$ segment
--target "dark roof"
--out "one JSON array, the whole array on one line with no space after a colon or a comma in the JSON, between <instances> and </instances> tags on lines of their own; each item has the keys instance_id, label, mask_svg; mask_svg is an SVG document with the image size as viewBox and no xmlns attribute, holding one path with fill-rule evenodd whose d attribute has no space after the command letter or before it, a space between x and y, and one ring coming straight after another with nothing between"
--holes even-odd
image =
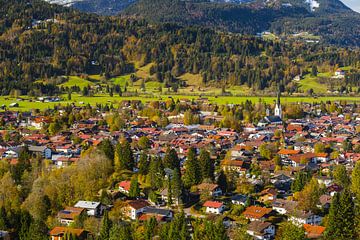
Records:
<instances>
[{"instance_id":1,"label":"dark roof","mask_svg":"<svg viewBox=\"0 0 360 240\"><path fill-rule=\"evenodd\" d=\"M172 211L171 210L163 209L156 208L152 207L148 207L144 209L144 213L149 214L154 214L159 215L166 216L170 215Z\"/></svg>"},{"instance_id":2,"label":"dark roof","mask_svg":"<svg viewBox=\"0 0 360 240\"><path fill-rule=\"evenodd\" d=\"M231 198L231 200L236 201L246 202L248 198L246 195L239 194L234 196Z\"/></svg>"},{"instance_id":3,"label":"dark roof","mask_svg":"<svg viewBox=\"0 0 360 240\"><path fill-rule=\"evenodd\" d=\"M267 116L266 115L265 120L270 123L275 123L282 122L282 119L278 116Z\"/></svg>"}]
</instances>

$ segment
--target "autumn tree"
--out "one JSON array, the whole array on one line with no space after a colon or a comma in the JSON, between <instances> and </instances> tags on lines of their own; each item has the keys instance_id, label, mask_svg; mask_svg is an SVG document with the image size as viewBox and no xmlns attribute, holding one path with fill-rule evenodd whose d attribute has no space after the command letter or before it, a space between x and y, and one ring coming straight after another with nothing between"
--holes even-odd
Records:
<instances>
[{"instance_id":1,"label":"autumn tree","mask_svg":"<svg viewBox=\"0 0 360 240\"><path fill-rule=\"evenodd\" d=\"M319 203L319 199L321 195L321 190L318 182L316 178L312 178L309 183L306 184L304 188L299 194L297 198L300 200L299 203L299 208L306 211L316 211L317 207Z\"/></svg>"},{"instance_id":2,"label":"autumn tree","mask_svg":"<svg viewBox=\"0 0 360 240\"><path fill-rule=\"evenodd\" d=\"M305 231L303 227L299 227L290 222L284 222L282 223L281 223L276 235L276 240L301 240L306 239L305 235Z\"/></svg>"}]
</instances>

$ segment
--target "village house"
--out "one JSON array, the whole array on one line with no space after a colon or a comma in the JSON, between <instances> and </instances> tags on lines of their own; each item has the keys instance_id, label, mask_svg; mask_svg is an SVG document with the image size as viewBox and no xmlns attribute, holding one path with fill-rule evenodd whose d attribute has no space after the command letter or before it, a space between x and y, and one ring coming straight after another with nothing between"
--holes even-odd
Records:
<instances>
[{"instance_id":1,"label":"village house","mask_svg":"<svg viewBox=\"0 0 360 240\"><path fill-rule=\"evenodd\" d=\"M203 205L206 209L206 213L215 214L220 214L224 211L225 207L223 203L222 202L214 201L206 201Z\"/></svg>"},{"instance_id":2,"label":"village house","mask_svg":"<svg viewBox=\"0 0 360 240\"><path fill-rule=\"evenodd\" d=\"M139 217L139 221L146 221L150 219L151 217L155 217L158 221L168 221L172 219L174 214L173 211L167 209L163 209L152 207L146 207L142 213Z\"/></svg>"},{"instance_id":3,"label":"village house","mask_svg":"<svg viewBox=\"0 0 360 240\"><path fill-rule=\"evenodd\" d=\"M133 220L136 220L145 210L150 205L147 201L143 200L131 200L126 202L125 213L126 216Z\"/></svg>"},{"instance_id":4,"label":"village house","mask_svg":"<svg viewBox=\"0 0 360 240\"><path fill-rule=\"evenodd\" d=\"M222 195L222 191L218 184L204 183L203 183L199 185L198 184L197 189L198 189L200 193L206 192L210 194L209 195L213 197L217 197Z\"/></svg>"},{"instance_id":5,"label":"village house","mask_svg":"<svg viewBox=\"0 0 360 240\"><path fill-rule=\"evenodd\" d=\"M250 206L246 208L246 209L243 213L244 216L251 221L263 221L267 218L269 217L269 216L273 209L256 206Z\"/></svg>"},{"instance_id":6,"label":"village house","mask_svg":"<svg viewBox=\"0 0 360 240\"><path fill-rule=\"evenodd\" d=\"M105 209L105 205L104 207L100 202L82 201L78 201L75 205L74 207L78 208L82 208L86 209L88 217L89 216L99 217L102 216Z\"/></svg>"},{"instance_id":7,"label":"village house","mask_svg":"<svg viewBox=\"0 0 360 240\"><path fill-rule=\"evenodd\" d=\"M125 194L129 194L131 183L131 181L123 181L119 183L119 191Z\"/></svg>"},{"instance_id":8,"label":"village house","mask_svg":"<svg viewBox=\"0 0 360 240\"><path fill-rule=\"evenodd\" d=\"M65 209L58 212L57 217L59 219L60 223L68 226L69 225L72 223L83 214L85 213L85 209L83 208L70 207L66 207Z\"/></svg>"},{"instance_id":9,"label":"village house","mask_svg":"<svg viewBox=\"0 0 360 240\"><path fill-rule=\"evenodd\" d=\"M304 224L303 226L306 234L306 237L309 239L322 239L324 233L326 229L325 227L321 226L316 226L308 224Z\"/></svg>"},{"instance_id":10,"label":"village house","mask_svg":"<svg viewBox=\"0 0 360 240\"><path fill-rule=\"evenodd\" d=\"M255 221L254 221L250 223L247 228L247 233L251 236L255 238L253 239L260 240L269 240L274 238L275 234L275 226L269 222L265 222L259 221L261 222Z\"/></svg>"},{"instance_id":11,"label":"village house","mask_svg":"<svg viewBox=\"0 0 360 240\"><path fill-rule=\"evenodd\" d=\"M46 159L51 159L52 155L52 150L49 148L45 146L29 146L28 148L29 152L33 154L33 156L37 156L42 157Z\"/></svg>"},{"instance_id":12,"label":"village house","mask_svg":"<svg viewBox=\"0 0 360 240\"><path fill-rule=\"evenodd\" d=\"M231 199L232 204L245 206L249 198L248 197L248 196L240 194L236 194L238 195L233 196Z\"/></svg>"},{"instance_id":13,"label":"village house","mask_svg":"<svg viewBox=\"0 0 360 240\"><path fill-rule=\"evenodd\" d=\"M77 239L82 240L87 240L89 236L88 237L89 233L83 229L78 229L66 227L55 227L49 232L50 238L52 240L66 240L64 236L68 233L75 235Z\"/></svg>"},{"instance_id":14,"label":"village house","mask_svg":"<svg viewBox=\"0 0 360 240\"><path fill-rule=\"evenodd\" d=\"M0 239L3 240L10 240L11 239L10 236L9 232L0 230Z\"/></svg>"},{"instance_id":15,"label":"village house","mask_svg":"<svg viewBox=\"0 0 360 240\"><path fill-rule=\"evenodd\" d=\"M321 221L322 221L322 217L313 213L310 211L304 211L297 209L295 209L289 213L289 221L293 222L292 223L297 225L300 226L304 224L316 225L320 225Z\"/></svg>"}]
</instances>

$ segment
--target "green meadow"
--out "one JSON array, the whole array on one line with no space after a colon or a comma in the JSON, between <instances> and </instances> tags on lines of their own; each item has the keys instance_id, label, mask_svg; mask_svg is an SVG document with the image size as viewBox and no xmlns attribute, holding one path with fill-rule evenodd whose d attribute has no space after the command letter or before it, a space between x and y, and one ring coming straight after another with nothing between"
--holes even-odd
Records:
<instances>
[{"instance_id":1,"label":"green meadow","mask_svg":"<svg viewBox=\"0 0 360 240\"><path fill-rule=\"evenodd\" d=\"M2 96L0 98L0 105L5 104L10 110L23 111L28 111L34 109L44 110L49 108L53 108L58 105L74 104L77 106L83 106L89 104L93 106L97 104L112 104L117 107L122 100L139 100L145 103L152 101L164 101L172 97L175 101L178 99L198 100L199 96L182 95L142 95L131 97L124 97L116 96L110 97L107 95L98 95L91 97L86 97L76 94L72 94L72 101L66 100L68 95L63 95L64 100L60 102L40 102L26 96L23 96L21 102L16 99ZM231 96L223 96L219 97L206 97L210 103L214 103L222 105L227 104L239 104L244 102L247 100L254 102L263 101L269 103L273 103L276 99L276 97L247 97L243 96L239 97ZM333 101L339 101L341 100L351 102L360 101L360 98L356 97L321 97L317 98L305 97L283 97L281 101L285 104L289 103L308 102ZM9 108L10 103L19 103L19 107Z\"/></svg>"}]
</instances>

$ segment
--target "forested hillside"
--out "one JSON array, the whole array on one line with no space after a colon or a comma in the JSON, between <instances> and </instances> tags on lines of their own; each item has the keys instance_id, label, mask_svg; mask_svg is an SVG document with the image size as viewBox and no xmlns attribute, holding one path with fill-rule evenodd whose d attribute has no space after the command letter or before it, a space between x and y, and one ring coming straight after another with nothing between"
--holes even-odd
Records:
<instances>
[{"instance_id":1,"label":"forested hillside","mask_svg":"<svg viewBox=\"0 0 360 240\"><path fill-rule=\"evenodd\" d=\"M347 46L358 46L360 41L360 15L347 8L341 1L335 0L327 0L315 1L318 7L312 7L305 0L292 0L282 1L278 0L262 1L254 1L248 4L224 3L217 3L205 1L157 0L139 0L124 10L124 15L137 16L153 22L174 22L186 25L195 25L207 26L222 30L239 33L252 34L270 29L272 31L278 34L289 34L304 31L308 31L314 34L322 36L325 43Z\"/></svg>"},{"instance_id":2,"label":"forested hillside","mask_svg":"<svg viewBox=\"0 0 360 240\"><path fill-rule=\"evenodd\" d=\"M108 79L117 76L134 73L139 67L149 66L149 75L142 81L156 81L176 90L178 86L185 84L179 77L186 73L196 74L200 76L201 84L219 87L224 86L245 85L255 90L272 89L280 88L291 93L298 90L292 79L297 75L316 74L320 68L324 71L332 72L339 67L350 66L355 69L359 66L360 56L359 51L317 44L308 44L302 41L266 41L260 38L217 32L208 28L196 27L184 27L173 24L149 24L145 21L118 17L100 17L46 4L41 1L7 1L1 0L0 61L0 89L2 95L8 95L12 89L19 89L23 95L35 90L44 94L53 93L56 86L36 82L41 79L50 79L64 75L99 74ZM341 87L359 86L357 70L353 70L348 79L340 83Z\"/></svg>"}]
</instances>

